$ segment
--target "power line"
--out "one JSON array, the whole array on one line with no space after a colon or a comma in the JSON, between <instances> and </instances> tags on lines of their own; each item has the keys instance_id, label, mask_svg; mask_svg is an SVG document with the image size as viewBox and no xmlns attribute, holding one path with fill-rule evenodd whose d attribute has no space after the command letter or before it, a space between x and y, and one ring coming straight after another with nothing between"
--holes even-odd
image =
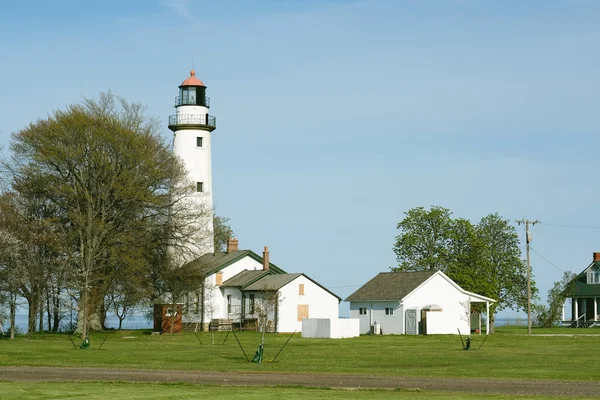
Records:
<instances>
[{"instance_id":1,"label":"power line","mask_svg":"<svg viewBox=\"0 0 600 400\"><path fill-rule=\"evenodd\" d=\"M332 289L341 288L358 287L363 286L361 285L348 285L344 286L340 286L332 287L328 286L328 288Z\"/></svg>"},{"instance_id":2,"label":"power line","mask_svg":"<svg viewBox=\"0 0 600 400\"><path fill-rule=\"evenodd\" d=\"M532 247L530 245L530 249L534 251L534 252L548 263L561 272L565 273L563 272L566 272L554 264L542 255L536 250Z\"/></svg>"},{"instance_id":3,"label":"power line","mask_svg":"<svg viewBox=\"0 0 600 400\"><path fill-rule=\"evenodd\" d=\"M552 227L566 228L577 229L587 229L600 230L600 226L585 225L573 224L565 224L559 223L545 222L540 226L545 227L545 226Z\"/></svg>"}]
</instances>

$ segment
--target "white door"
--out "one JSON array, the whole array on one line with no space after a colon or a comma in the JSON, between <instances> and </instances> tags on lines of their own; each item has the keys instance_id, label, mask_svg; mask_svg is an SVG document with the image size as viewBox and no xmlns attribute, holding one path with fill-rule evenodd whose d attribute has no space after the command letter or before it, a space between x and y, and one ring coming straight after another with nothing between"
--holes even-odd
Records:
<instances>
[{"instance_id":1,"label":"white door","mask_svg":"<svg viewBox=\"0 0 600 400\"><path fill-rule=\"evenodd\" d=\"M408 309L407 311L406 309L406 323L405 330L406 334L415 335L419 334L418 333L417 324L417 310L412 309Z\"/></svg>"}]
</instances>

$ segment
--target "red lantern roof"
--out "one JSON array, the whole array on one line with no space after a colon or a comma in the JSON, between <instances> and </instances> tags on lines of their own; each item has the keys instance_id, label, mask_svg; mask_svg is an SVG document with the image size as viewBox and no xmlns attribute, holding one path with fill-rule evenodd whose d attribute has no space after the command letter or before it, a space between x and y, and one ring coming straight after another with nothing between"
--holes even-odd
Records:
<instances>
[{"instance_id":1,"label":"red lantern roof","mask_svg":"<svg viewBox=\"0 0 600 400\"><path fill-rule=\"evenodd\" d=\"M190 77L183 81L183 83L179 86L205 86L203 82L197 78L195 76L195 71L193 68L190 72Z\"/></svg>"}]
</instances>

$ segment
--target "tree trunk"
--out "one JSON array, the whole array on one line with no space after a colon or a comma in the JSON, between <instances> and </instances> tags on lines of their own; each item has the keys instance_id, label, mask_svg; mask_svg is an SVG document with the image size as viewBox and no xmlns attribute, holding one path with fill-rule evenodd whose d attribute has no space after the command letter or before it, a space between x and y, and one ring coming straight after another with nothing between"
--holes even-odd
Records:
<instances>
[{"instance_id":1,"label":"tree trunk","mask_svg":"<svg viewBox=\"0 0 600 400\"><path fill-rule=\"evenodd\" d=\"M44 310L43 297L41 293L40 293L38 297L37 306L38 304L39 322L39 330L38 330L41 334L43 331L43 322Z\"/></svg>"},{"instance_id":2,"label":"tree trunk","mask_svg":"<svg viewBox=\"0 0 600 400\"><path fill-rule=\"evenodd\" d=\"M79 307L76 332L82 334L83 337L93 330L100 331L104 329L103 320L103 313L104 295L97 290L90 290L88 294L83 293L80 297ZM87 298L87 310L84 310L84 304Z\"/></svg>"},{"instance_id":3,"label":"tree trunk","mask_svg":"<svg viewBox=\"0 0 600 400\"><path fill-rule=\"evenodd\" d=\"M16 323L16 294L10 292L10 339L13 340L15 339Z\"/></svg>"},{"instance_id":4,"label":"tree trunk","mask_svg":"<svg viewBox=\"0 0 600 400\"><path fill-rule=\"evenodd\" d=\"M118 330L121 330L122 328L122 323L124 319L124 316L123 318L119 317L118 316L119 320Z\"/></svg>"},{"instance_id":5,"label":"tree trunk","mask_svg":"<svg viewBox=\"0 0 600 400\"><path fill-rule=\"evenodd\" d=\"M48 289L46 297L46 308L47 316L48 328L48 332L51 332L52 330L52 315L50 305L50 301L51 293Z\"/></svg>"},{"instance_id":6,"label":"tree trunk","mask_svg":"<svg viewBox=\"0 0 600 400\"><path fill-rule=\"evenodd\" d=\"M31 295L29 297L25 297L28 302L28 323L27 334L31 334L35 333L37 318L36 320L37 314L37 305L35 301L35 296Z\"/></svg>"},{"instance_id":7,"label":"tree trunk","mask_svg":"<svg viewBox=\"0 0 600 400\"><path fill-rule=\"evenodd\" d=\"M59 289L58 285L55 293L53 297L53 317L54 321L53 328L53 332L58 332L59 328L60 316L60 287Z\"/></svg>"}]
</instances>

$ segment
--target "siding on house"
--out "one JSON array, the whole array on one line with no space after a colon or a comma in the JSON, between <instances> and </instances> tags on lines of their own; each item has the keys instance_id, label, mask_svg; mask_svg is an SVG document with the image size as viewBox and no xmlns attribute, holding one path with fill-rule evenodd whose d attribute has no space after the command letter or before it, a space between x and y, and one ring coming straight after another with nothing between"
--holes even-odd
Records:
<instances>
[{"instance_id":1,"label":"siding on house","mask_svg":"<svg viewBox=\"0 0 600 400\"><path fill-rule=\"evenodd\" d=\"M470 309L469 296L463 293L459 290L441 275L435 275L403 300L404 309L418 309L417 320L420 320L421 314L421 309L428 304L436 304L442 307L443 311L436 313L435 318L436 322L427 324L428 334L456 334L459 328L462 334L467 334L471 331L469 327Z\"/></svg>"},{"instance_id":2,"label":"siding on house","mask_svg":"<svg viewBox=\"0 0 600 400\"><path fill-rule=\"evenodd\" d=\"M328 318L337 319L339 315L339 299L303 275L299 275L298 277L279 289L280 295L278 330L280 332L291 332L295 331L300 332L302 328L302 322L298 320L298 305L307 305L309 312L308 318ZM299 294L299 285L304 284L304 295Z\"/></svg>"},{"instance_id":3,"label":"siding on house","mask_svg":"<svg viewBox=\"0 0 600 400\"><path fill-rule=\"evenodd\" d=\"M371 332L371 326L376 323L380 325L380 328L384 334L402 334L403 321L404 321L402 309L399 301L371 301L369 302L355 301L350 302L350 310L351 318L358 318L360 322L360 334L367 334ZM387 315L385 311L387 307L393 309L393 315ZM360 315L359 308L366 308L367 315Z\"/></svg>"}]
</instances>

